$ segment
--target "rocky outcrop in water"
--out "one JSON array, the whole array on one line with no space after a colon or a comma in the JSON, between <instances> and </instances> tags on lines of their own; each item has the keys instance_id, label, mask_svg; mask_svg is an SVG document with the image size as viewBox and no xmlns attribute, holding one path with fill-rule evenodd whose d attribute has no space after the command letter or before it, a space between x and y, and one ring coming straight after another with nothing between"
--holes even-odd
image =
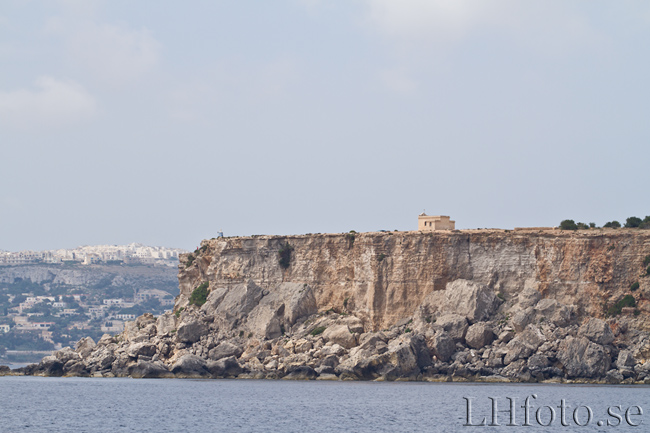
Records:
<instances>
[{"instance_id":1,"label":"rocky outcrop in water","mask_svg":"<svg viewBox=\"0 0 650 433\"><path fill-rule=\"evenodd\" d=\"M192 258L184 257L179 274L181 290L174 312L156 318L147 314L128 325L123 333L114 337L106 335L99 341L81 340L75 350L66 348L15 374L156 377L216 377L360 380L568 381L612 383L650 383L650 338L647 319L650 279L643 271L645 257L650 255L650 237L643 232L622 230L581 234L448 233L428 235L419 233L331 235L221 239L205 241ZM189 305L190 294L205 281L209 284L209 294L203 306ZM287 241L293 248L288 269L278 265L278 251ZM634 307L622 307L619 301L625 296L634 298ZM640 287L631 292L631 283L638 281Z\"/></svg>"}]
</instances>

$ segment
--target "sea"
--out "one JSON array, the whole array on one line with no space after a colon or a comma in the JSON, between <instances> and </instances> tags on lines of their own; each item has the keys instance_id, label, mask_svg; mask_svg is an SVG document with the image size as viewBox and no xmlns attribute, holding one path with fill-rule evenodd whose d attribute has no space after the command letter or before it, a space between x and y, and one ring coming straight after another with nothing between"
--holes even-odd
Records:
<instances>
[{"instance_id":1,"label":"sea","mask_svg":"<svg viewBox=\"0 0 650 433\"><path fill-rule=\"evenodd\" d=\"M118 378L54 378L8 376L0 378L0 432L311 432L507 432L530 431L549 432L626 431L650 432L650 386L616 386L549 384L488 384L466 383L243 380L138 379Z\"/></svg>"}]
</instances>

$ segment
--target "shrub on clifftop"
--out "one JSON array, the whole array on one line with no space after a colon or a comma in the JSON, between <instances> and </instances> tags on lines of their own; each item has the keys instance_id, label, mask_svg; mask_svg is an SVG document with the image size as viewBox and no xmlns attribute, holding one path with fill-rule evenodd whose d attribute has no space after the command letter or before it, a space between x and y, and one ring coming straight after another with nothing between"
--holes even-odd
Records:
<instances>
[{"instance_id":1,"label":"shrub on clifftop","mask_svg":"<svg viewBox=\"0 0 650 433\"><path fill-rule=\"evenodd\" d=\"M577 224L573 221L575 220L563 220L560 224L560 229L563 230L577 230L578 228Z\"/></svg>"},{"instance_id":2,"label":"shrub on clifftop","mask_svg":"<svg viewBox=\"0 0 650 433\"><path fill-rule=\"evenodd\" d=\"M208 294L208 290L209 284L208 282L202 282L199 286L195 288L190 297L189 302L192 305L196 305L200 307L206 302Z\"/></svg>"},{"instance_id":3,"label":"shrub on clifftop","mask_svg":"<svg viewBox=\"0 0 650 433\"><path fill-rule=\"evenodd\" d=\"M608 222L602 227L606 228L620 228L621 226L621 225L618 221L614 220L614 221Z\"/></svg>"},{"instance_id":4,"label":"shrub on clifftop","mask_svg":"<svg viewBox=\"0 0 650 433\"><path fill-rule=\"evenodd\" d=\"M630 217L626 219L625 227L628 228L638 228L641 224L644 221L637 217Z\"/></svg>"}]
</instances>

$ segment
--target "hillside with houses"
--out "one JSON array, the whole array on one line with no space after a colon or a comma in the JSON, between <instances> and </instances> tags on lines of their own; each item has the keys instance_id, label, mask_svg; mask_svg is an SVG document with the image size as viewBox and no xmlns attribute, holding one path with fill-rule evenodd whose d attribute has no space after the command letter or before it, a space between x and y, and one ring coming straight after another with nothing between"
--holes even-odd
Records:
<instances>
[{"instance_id":1,"label":"hillside with houses","mask_svg":"<svg viewBox=\"0 0 650 433\"><path fill-rule=\"evenodd\" d=\"M105 333L116 334L124 330L124 323L144 313L160 314L172 308L178 292L177 273L178 253L183 251L133 244L121 248L81 247L75 250L62 250L43 252L0 253L0 359L9 362L29 362L42 356L37 352L48 351L66 346L85 336L98 338Z\"/></svg>"}]
</instances>

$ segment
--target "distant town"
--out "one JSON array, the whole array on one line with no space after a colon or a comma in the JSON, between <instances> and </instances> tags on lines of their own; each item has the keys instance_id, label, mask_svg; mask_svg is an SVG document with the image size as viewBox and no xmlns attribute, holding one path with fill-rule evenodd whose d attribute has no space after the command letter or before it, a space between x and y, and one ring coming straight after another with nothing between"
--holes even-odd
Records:
<instances>
[{"instance_id":1,"label":"distant town","mask_svg":"<svg viewBox=\"0 0 650 433\"><path fill-rule=\"evenodd\" d=\"M72 249L63 249L40 251L33 251L29 250L14 252L0 251L0 265L19 265L40 263L61 264L68 262L76 262L86 265L99 263L122 262L129 264L159 264L171 266L176 266L179 254L187 252L186 250L176 248L152 247L136 243L132 243L128 245L113 245L83 246Z\"/></svg>"},{"instance_id":2,"label":"distant town","mask_svg":"<svg viewBox=\"0 0 650 433\"><path fill-rule=\"evenodd\" d=\"M177 270L179 254L187 251L181 249L160 247L152 247L134 243L123 246L113 245L85 246L72 249L41 251L0 252L0 359L18 362L30 360L30 352L56 349L68 345L85 336L90 336L97 340L103 333L116 334L123 330L125 321L133 320L143 313L159 314L172 308L178 291Z\"/></svg>"}]
</instances>

